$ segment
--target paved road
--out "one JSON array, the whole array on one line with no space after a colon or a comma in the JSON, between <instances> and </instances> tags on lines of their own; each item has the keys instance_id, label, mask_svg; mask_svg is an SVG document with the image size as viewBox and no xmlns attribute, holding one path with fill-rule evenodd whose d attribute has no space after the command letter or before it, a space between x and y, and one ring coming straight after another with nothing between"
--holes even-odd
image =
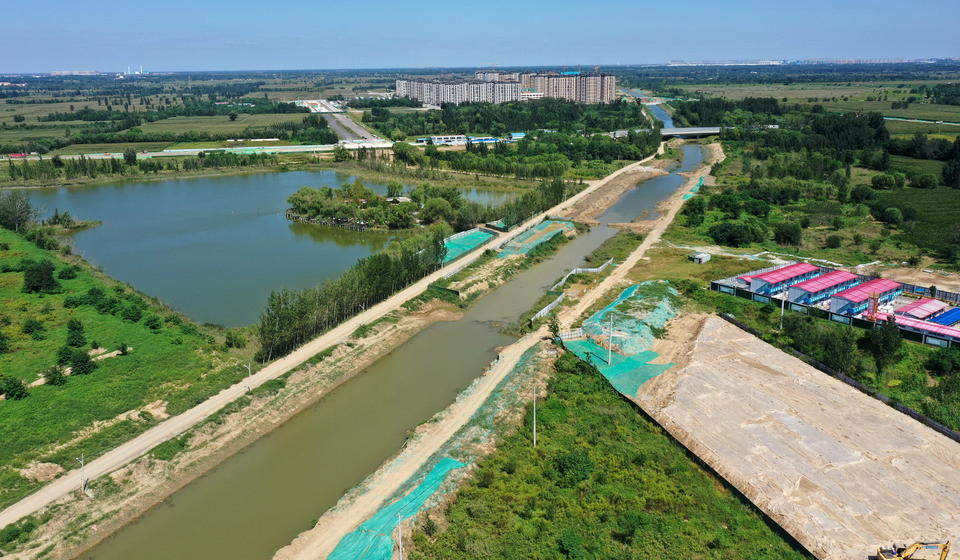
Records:
<instances>
[{"instance_id":1,"label":"paved road","mask_svg":"<svg viewBox=\"0 0 960 560\"><path fill-rule=\"evenodd\" d=\"M382 140L379 138L344 114L340 113L324 113L323 117L341 140Z\"/></svg>"},{"instance_id":2,"label":"paved road","mask_svg":"<svg viewBox=\"0 0 960 560\"><path fill-rule=\"evenodd\" d=\"M79 489L84 477L92 480L126 465L161 443L179 435L246 393L289 371L324 349L344 341L361 325L371 323L399 307L405 302L423 292L432 283L462 268L465 262L473 262L488 249L494 249L550 215L556 214L581 200L617 176L644 164L647 159L627 166L590 185L579 193L545 212L535 216L510 232L498 236L456 261L444 267L321 335L284 357L272 362L256 373L225 389L196 406L176 416L171 417L129 441L109 451L87 464L83 472L78 469L69 472L0 512L0 528L32 514Z\"/></svg>"}]
</instances>

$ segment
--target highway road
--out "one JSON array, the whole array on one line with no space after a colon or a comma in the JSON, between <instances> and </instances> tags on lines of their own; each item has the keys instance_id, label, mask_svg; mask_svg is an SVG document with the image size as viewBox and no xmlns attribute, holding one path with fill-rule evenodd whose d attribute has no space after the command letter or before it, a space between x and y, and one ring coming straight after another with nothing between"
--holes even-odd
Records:
<instances>
[{"instance_id":1,"label":"highway road","mask_svg":"<svg viewBox=\"0 0 960 560\"><path fill-rule=\"evenodd\" d=\"M84 478L92 480L126 465L161 443L181 434L248 392L290 371L324 349L344 341L361 325L372 323L424 291L433 282L453 274L467 263L475 261L488 249L493 250L550 215L554 215L578 202L614 178L643 164L654 156L626 166L598 181L554 207L529 219L519 227L494 238L460 259L436 271L298 348L291 353L268 364L262 369L181 414L171 417L136 437L109 451L87 464L83 470L74 469L0 512L0 529L38 511L80 489Z\"/></svg>"},{"instance_id":2,"label":"highway road","mask_svg":"<svg viewBox=\"0 0 960 560\"><path fill-rule=\"evenodd\" d=\"M343 113L324 113L323 117L341 140L382 140L376 136Z\"/></svg>"}]
</instances>

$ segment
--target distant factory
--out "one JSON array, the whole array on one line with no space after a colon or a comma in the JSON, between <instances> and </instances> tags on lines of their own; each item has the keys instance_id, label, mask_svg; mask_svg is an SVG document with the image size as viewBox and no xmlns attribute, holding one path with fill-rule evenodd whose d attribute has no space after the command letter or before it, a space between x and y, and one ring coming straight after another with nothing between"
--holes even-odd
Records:
<instances>
[{"instance_id":1,"label":"distant factory","mask_svg":"<svg viewBox=\"0 0 960 560\"><path fill-rule=\"evenodd\" d=\"M501 103L511 101L520 101L550 97L585 103L608 103L616 100L616 80L614 76L600 73L584 74L577 72L549 73L528 73L485 71L477 71L473 80L401 79L396 80L396 96L415 99L429 105L440 105L444 103L458 104L472 102Z\"/></svg>"}]
</instances>

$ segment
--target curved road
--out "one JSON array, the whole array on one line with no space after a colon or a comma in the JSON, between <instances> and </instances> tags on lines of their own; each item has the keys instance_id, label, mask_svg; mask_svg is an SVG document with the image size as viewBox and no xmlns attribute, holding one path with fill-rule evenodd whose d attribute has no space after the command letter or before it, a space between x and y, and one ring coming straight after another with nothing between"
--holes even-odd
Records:
<instances>
[{"instance_id":1,"label":"curved road","mask_svg":"<svg viewBox=\"0 0 960 560\"><path fill-rule=\"evenodd\" d=\"M176 416L171 417L136 437L109 451L87 464L83 470L74 469L0 512L0 529L15 522L80 489L84 478L92 480L126 465L161 443L181 434L248 392L300 365L310 357L331 346L344 341L361 325L373 322L420 294L432 283L454 273L481 256L486 249L494 249L545 218L573 205L614 178L643 164L656 156L652 156L623 167L545 212L538 214L510 232L500 235L452 263L434 272L390 297L342 323L234 385L224 389L200 404ZM663 152L662 143L657 152Z\"/></svg>"}]
</instances>

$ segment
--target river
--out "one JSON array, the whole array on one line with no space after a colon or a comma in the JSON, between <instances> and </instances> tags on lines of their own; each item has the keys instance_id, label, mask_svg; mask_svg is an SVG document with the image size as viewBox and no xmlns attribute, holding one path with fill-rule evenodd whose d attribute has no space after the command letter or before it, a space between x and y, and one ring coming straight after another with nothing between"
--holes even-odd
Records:
<instances>
[{"instance_id":1,"label":"river","mask_svg":"<svg viewBox=\"0 0 960 560\"><path fill-rule=\"evenodd\" d=\"M310 526L327 508L399 450L408 432L448 405L496 357L496 349L516 340L500 332L499 325L512 323L561 276L617 231L601 224L565 244L549 260L524 271L473 304L459 321L433 324L298 415L192 483L81 557L87 560L148 560L228 558L235 560L264 560ZM699 146L683 146L684 163L671 174L643 181L597 219L603 224L621 222L651 212L686 180L676 172L695 169L703 159Z\"/></svg>"},{"instance_id":2,"label":"river","mask_svg":"<svg viewBox=\"0 0 960 560\"><path fill-rule=\"evenodd\" d=\"M31 202L46 214L56 210L67 211L77 219L103 221L101 226L72 234L73 249L107 274L161 300L195 320L231 326L255 323L270 292L281 288L302 289L337 276L359 259L381 249L394 236L386 232L359 232L310 224L292 223L285 219L286 199L301 186L340 186L356 179L349 175L328 170L252 174L137 182L121 182L93 186L28 189ZM464 188L464 197L485 204L498 205L515 196L511 193ZM385 185L364 181L367 186L381 194L387 193Z\"/></svg>"},{"instance_id":3,"label":"river","mask_svg":"<svg viewBox=\"0 0 960 560\"><path fill-rule=\"evenodd\" d=\"M664 128L674 128L674 123L670 115L660 104L652 104L650 105L645 105L654 117L662 121Z\"/></svg>"}]
</instances>

